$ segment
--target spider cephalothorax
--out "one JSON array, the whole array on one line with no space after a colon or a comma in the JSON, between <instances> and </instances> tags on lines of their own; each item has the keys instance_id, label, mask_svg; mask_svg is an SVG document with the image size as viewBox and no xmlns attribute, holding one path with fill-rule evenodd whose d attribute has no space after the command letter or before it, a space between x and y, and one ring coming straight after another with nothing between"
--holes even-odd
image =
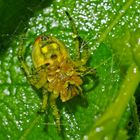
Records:
<instances>
[{"instance_id":1,"label":"spider cephalothorax","mask_svg":"<svg viewBox=\"0 0 140 140\"><path fill-rule=\"evenodd\" d=\"M82 91L78 91L81 90L80 85L82 84L82 80L80 76L80 74L77 70L78 68L74 62L69 56L63 43L58 40L54 37L48 36L47 37L43 36L39 36L36 40L34 44L34 47L32 53L32 57L34 65L37 68L35 69L39 69L38 73L44 71L45 75L44 73L41 77L40 75L40 79L43 79L44 83L43 82L40 86L45 88L50 92L60 95L61 100L64 102L70 99L74 96L78 94ZM45 81L44 79L45 76Z\"/></svg>"},{"instance_id":2,"label":"spider cephalothorax","mask_svg":"<svg viewBox=\"0 0 140 140\"><path fill-rule=\"evenodd\" d=\"M85 66L88 59L88 49L87 45L83 42L81 42L82 40L79 36L75 27L72 19L68 13L67 11L66 13L72 26L73 32L75 35L74 39L75 41L76 58L73 60L70 56L64 44L59 40L56 37L52 36L40 35L35 41L33 45L32 52L32 60L34 68L34 70L30 71L29 67L26 62L24 56L26 49L24 49L24 46L20 46L19 53L19 59L21 63L22 67L25 72L28 79L32 85L38 89L42 89L43 96L43 100L41 109L41 113L46 111L48 99L50 100L50 105L52 109L53 114L56 120L56 124L59 132L61 130L60 125L60 118L59 111L56 104L56 100L59 96L61 100L60 101L65 102L69 100L75 96L82 93L82 89L81 86L83 82L82 77L87 74L94 74L94 69L88 68ZM82 47L82 52L81 50Z\"/></svg>"}]
</instances>

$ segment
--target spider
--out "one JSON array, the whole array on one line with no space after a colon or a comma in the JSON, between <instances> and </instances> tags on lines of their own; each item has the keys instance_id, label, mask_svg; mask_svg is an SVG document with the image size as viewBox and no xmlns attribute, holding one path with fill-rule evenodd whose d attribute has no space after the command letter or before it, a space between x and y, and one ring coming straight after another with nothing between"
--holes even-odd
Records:
<instances>
[{"instance_id":1,"label":"spider","mask_svg":"<svg viewBox=\"0 0 140 140\"><path fill-rule=\"evenodd\" d=\"M40 112L44 113L47 109L48 105L48 99L49 101L50 106L52 109L52 113L55 119L55 124L56 122L57 129L60 133L61 129L60 124L60 114L56 104L56 100L59 96L61 100L60 101L65 102L77 95L83 95L81 85L83 84L83 80L82 79L85 75L89 74L94 75L96 71L92 68L86 66L87 61L89 57L89 53L87 43L83 41L81 37L79 36L73 20L68 12L66 10L66 14L68 18L73 32L73 36L75 43L75 48L76 56L74 60L70 57L69 53L66 48L62 41L58 40L56 37L43 34L37 37L34 42L32 46L32 51L31 53L33 65L34 69L32 71L26 61L25 57L26 49L23 45L20 45L18 52L18 56L21 66L24 71L28 81L29 81L31 85L35 87L37 89L41 89L42 91L42 104Z\"/></svg>"}]
</instances>

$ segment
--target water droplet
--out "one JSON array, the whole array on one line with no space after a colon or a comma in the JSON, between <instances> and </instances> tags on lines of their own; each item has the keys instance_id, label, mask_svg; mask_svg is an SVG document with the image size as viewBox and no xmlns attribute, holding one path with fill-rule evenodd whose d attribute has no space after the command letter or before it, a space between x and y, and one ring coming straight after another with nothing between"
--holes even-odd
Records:
<instances>
[{"instance_id":1,"label":"water droplet","mask_svg":"<svg viewBox=\"0 0 140 140\"><path fill-rule=\"evenodd\" d=\"M52 12L53 10L53 8L51 7L47 8L46 7L43 11L44 14L48 14Z\"/></svg>"},{"instance_id":2,"label":"water droplet","mask_svg":"<svg viewBox=\"0 0 140 140\"><path fill-rule=\"evenodd\" d=\"M105 90L105 86L103 85L101 89L102 92L106 91Z\"/></svg>"},{"instance_id":3,"label":"water droplet","mask_svg":"<svg viewBox=\"0 0 140 140\"><path fill-rule=\"evenodd\" d=\"M96 130L96 132L100 132L105 128L101 127L97 127Z\"/></svg>"},{"instance_id":4,"label":"water droplet","mask_svg":"<svg viewBox=\"0 0 140 140\"><path fill-rule=\"evenodd\" d=\"M123 10L118 11L121 13L122 13L126 12Z\"/></svg>"},{"instance_id":5,"label":"water droplet","mask_svg":"<svg viewBox=\"0 0 140 140\"><path fill-rule=\"evenodd\" d=\"M62 0L56 0L56 2L60 2Z\"/></svg>"},{"instance_id":6,"label":"water droplet","mask_svg":"<svg viewBox=\"0 0 140 140\"><path fill-rule=\"evenodd\" d=\"M88 136L86 134L83 139L86 140L88 140Z\"/></svg>"},{"instance_id":7,"label":"water droplet","mask_svg":"<svg viewBox=\"0 0 140 140\"><path fill-rule=\"evenodd\" d=\"M101 19L101 24L105 24L107 21L103 19L102 21Z\"/></svg>"},{"instance_id":8,"label":"water droplet","mask_svg":"<svg viewBox=\"0 0 140 140\"><path fill-rule=\"evenodd\" d=\"M3 93L6 95L10 95L10 91L8 89L4 89Z\"/></svg>"},{"instance_id":9,"label":"water droplet","mask_svg":"<svg viewBox=\"0 0 140 140\"><path fill-rule=\"evenodd\" d=\"M104 140L109 140L109 138L110 137L106 136L105 135Z\"/></svg>"},{"instance_id":10,"label":"water droplet","mask_svg":"<svg viewBox=\"0 0 140 140\"><path fill-rule=\"evenodd\" d=\"M52 27L58 27L59 24L58 21L54 20L52 23Z\"/></svg>"},{"instance_id":11,"label":"water droplet","mask_svg":"<svg viewBox=\"0 0 140 140\"><path fill-rule=\"evenodd\" d=\"M136 75L137 70L135 67L133 70L134 75L135 73Z\"/></svg>"},{"instance_id":12,"label":"water droplet","mask_svg":"<svg viewBox=\"0 0 140 140\"><path fill-rule=\"evenodd\" d=\"M140 45L140 38L138 38L138 45Z\"/></svg>"},{"instance_id":13,"label":"water droplet","mask_svg":"<svg viewBox=\"0 0 140 140\"><path fill-rule=\"evenodd\" d=\"M10 84L11 84L11 80L9 76L7 79L7 83Z\"/></svg>"}]
</instances>

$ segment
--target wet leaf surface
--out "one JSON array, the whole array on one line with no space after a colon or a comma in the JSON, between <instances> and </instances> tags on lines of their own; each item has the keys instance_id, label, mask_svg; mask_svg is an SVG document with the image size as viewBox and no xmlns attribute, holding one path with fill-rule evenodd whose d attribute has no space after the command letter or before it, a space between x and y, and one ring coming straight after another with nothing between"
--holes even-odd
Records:
<instances>
[{"instance_id":1,"label":"wet leaf surface","mask_svg":"<svg viewBox=\"0 0 140 140\"><path fill-rule=\"evenodd\" d=\"M54 140L71 139L78 140L82 139L111 140L139 139L139 126L135 101L131 101L134 94L137 95L136 88L138 88L139 76L134 77L133 73L139 74L139 51L140 45L139 41L140 35L139 31L140 23L139 15L140 11L140 2L137 0L120 1L114 0L110 1L106 0L100 0L96 1L92 0L71 0L67 1L57 0L41 8L42 2L35 5L41 7L33 12L25 21L19 18L21 23L26 23L25 26L18 24L17 28L13 27L13 36L9 31L10 26L6 25L7 29L7 33L1 32L1 38L3 41L1 49L0 64L0 105L1 109L0 114L0 139L3 140L7 139L12 140ZM77 27L79 34L87 43L89 47L90 57L89 61L87 65L96 69L96 77L88 76L84 77L83 92L86 98L77 97L63 104L59 98L57 102L61 115L61 124L63 132L61 135L58 134L55 125L51 109L48 109L47 113L43 115L38 115L41 103L41 92L34 89L28 82L20 66L17 56L17 52L18 48L21 43L27 46L32 43L37 36L43 33L47 35L52 35L63 41L72 57L74 57L74 41L72 37L72 32L70 24L65 12L68 11L72 17ZM31 57L27 57L29 65L31 65ZM131 79L133 83L126 83L127 79ZM34 10L33 6L28 6L29 10ZM126 93L125 97L120 96L122 93ZM122 88L128 84L130 88ZM23 28L17 33L19 28ZM4 42L8 40L8 44ZM118 103L114 102L118 99ZM136 105L140 105L138 101ZM130 131L135 129L135 132Z\"/></svg>"}]
</instances>

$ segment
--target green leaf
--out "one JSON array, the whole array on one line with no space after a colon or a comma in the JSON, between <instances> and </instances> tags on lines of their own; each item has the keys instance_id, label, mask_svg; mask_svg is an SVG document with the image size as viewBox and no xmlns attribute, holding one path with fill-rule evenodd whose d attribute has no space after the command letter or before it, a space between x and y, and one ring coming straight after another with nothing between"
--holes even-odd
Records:
<instances>
[{"instance_id":1,"label":"green leaf","mask_svg":"<svg viewBox=\"0 0 140 140\"><path fill-rule=\"evenodd\" d=\"M92 140L93 138L98 139L103 139L105 138L110 140L115 139L120 139L121 136L123 140L127 139L127 135L125 133L123 129L123 131L118 129L121 117L125 110L127 105L128 105L130 99L133 95L140 80L140 73L136 65L132 65L129 69L125 79L122 84L120 89L118 93L118 97L115 100L108 108L101 118L96 121L94 125L93 130L92 129L89 135L89 139L91 139ZM136 72L134 72L134 69L136 69ZM122 100L123 98L123 102Z\"/></svg>"},{"instance_id":2,"label":"green leaf","mask_svg":"<svg viewBox=\"0 0 140 140\"><path fill-rule=\"evenodd\" d=\"M140 2L136 0L119 1L115 0L100 0L96 1L92 0L72 0L66 1L62 0L50 1L41 1L37 0L28 2L22 0L10 2L11 1L5 2L0 0L0 10L1 24L0 38L1 42L0 47L0 102L1 109L0 114L0 139L3 140L7 139L12 140L56 140L60 140L64 139L68 140L72 139L77 140L83 139L110 140L118 140L134 139L138 140L140 137L139 124L137 108L140 104L140 100L134 97L138 97L140 74L139 69L140 65L139 60L140 45L139 41L140 35L139 29L140 25L140 20L139 16L140 12ZM96 69L96 77L85 76L83 87L85 98L76 97L63 104L59 98L57 102L61 117L62 134L58 135L51 110L49 108L46 114L40 115L37 113L40 108L42 95L40 91L35 90L28 82L20 66L17 56L17 51L21 42L26 46L34 42L35 38L41 34L52 35L63 41L72 57L74 57L74 41L72 37L72 32L70 24L65 12L66 9L69 12L73 19L77 27L79 35L86 41L89 47L90 57L89 61L87 65ZM28 64L31 65L31 57L27 57Z\"/></svg>"}]
</instances>

